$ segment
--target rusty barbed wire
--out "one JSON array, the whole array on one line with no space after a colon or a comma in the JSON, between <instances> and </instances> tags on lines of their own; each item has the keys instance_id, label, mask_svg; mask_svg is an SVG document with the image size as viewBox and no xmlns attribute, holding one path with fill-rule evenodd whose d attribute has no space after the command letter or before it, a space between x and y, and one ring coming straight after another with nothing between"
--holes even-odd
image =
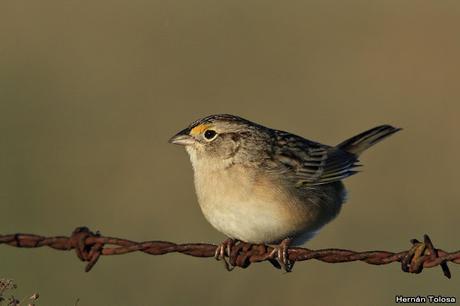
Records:
<instances>
[{"instance_id":1,"label":"rusty barbed wire","mask_svg":"<svg viewBox=\"0 0 460 306\"><path fill-rule=\"evenodd\" d=\"M164 241L153 241L137 242L125 239L103 236L98 232L92 232L86 227L77 227L70 236L61 236L47 237L31 234L20 234L0 235L0 243L15 247L28 248L34 248L46 246L58 250L75 250L78 257L81 261L88 262L85 268L86 272L90 271L102 255L120 255L135 252L141 252L152 255L160 255L176 252L196 257L214 257L218 246L213 244L201 243L190 243L180 244ZM460 264L460 250L451 253L435 248L428 235L424 235L423 243L415 239L411 240L412 246L409 250L400 252L376 251L359 252L342 249L331 249L311 250L306 248L290 247L288 251L288 259L293 262L311 260L313 259L328 263L338 263L360 261L374 265L383 265L397 262L401 263L402 271L410 273L421 273L424 268L431 268L440 265L446 278L452 277L446 262ZM237 267L246 268L252 263L269 261L276 265L270 255L273 250L271 246L238 242L225 252L225 256L227 256L230 264Z\"/></svg>"}]
</instances>

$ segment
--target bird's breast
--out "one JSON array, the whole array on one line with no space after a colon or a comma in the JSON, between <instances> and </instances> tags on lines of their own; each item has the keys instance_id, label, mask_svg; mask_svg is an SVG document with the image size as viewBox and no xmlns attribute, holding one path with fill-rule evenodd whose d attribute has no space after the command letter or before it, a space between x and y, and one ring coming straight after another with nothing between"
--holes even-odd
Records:
<instances>
[{"instance_id":1,"label":"bird's breast","mask_svg":"<svg viewBox=\"0 0 460 306\"><path fill-rule=\"evenodd\" d=\"M238 165L234 165L224 170L206 171L195 168L195 185L199 203L202 211L207 220L217 229L229 237L252 243L265 243L278 241L288 236L301 231L314 222L318 214L318 207L285 188L277 182L255 169L250 169Z\"/></svg>"}]
</instances>

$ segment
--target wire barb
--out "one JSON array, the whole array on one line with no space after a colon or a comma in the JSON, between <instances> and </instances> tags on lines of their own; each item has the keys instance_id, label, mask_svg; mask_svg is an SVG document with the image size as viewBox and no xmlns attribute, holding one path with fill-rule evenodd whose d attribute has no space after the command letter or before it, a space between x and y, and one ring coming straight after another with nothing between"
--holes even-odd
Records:
<instances>
[{"instance_id":1,"label":"wire barb","mask_svg":"<svg viewBox=\"0 0 460 306\"><path fill-rule=\"evenodd\" d=\"M0 244L23 248L34 248L46 246L58 250L74 250L81 261L88 262L84 271L89 272L94 266L102 255L120 255L135 252L141 252L152 255L160 255L176 252L196 257L214 257L219 253L219 257L235 267L246 268L252 263L267 261L274 262L269 255L273 252L273 247L261 244L253 244L238 242L231 244L224 248L213 244L201 243L193 243L179 244L163 241L153 241L137 242L125 239L103 236L98 232L92 232L86 227L77 227L70 236L61 236L47 237L31 234L20 234L0 235ZM424 235L424 241L420 242L416 239L411 240L412 246L409 250L400 252L376 251L359 252L341 249L330 249L312 250L304 248L290 247L287 251L288 260L293 263L298 261L317 260L328 263L338 263L360 261L374 265L383 265L400 261L403 272L420 274L424 268L431 268L440 265L445 277L452 278L447 262L460 264L460 250L449 253L440 249L436 249L428 235Z\"/></svg>"}]
</instances>

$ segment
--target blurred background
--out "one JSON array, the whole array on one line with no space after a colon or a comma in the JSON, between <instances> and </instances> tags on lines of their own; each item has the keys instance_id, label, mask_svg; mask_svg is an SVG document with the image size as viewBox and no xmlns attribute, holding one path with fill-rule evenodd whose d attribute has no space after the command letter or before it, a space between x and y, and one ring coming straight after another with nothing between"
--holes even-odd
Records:
<instances>
[{"instance_id":1,"label":"blurred background","mask_svg":"<svg viewBox=\"0 0 460 306\"><path fill-rule=\"evenodd\" d=\"M334 144L375 125L389 123L405 129L363 155L364 172L345 181L351 193L342 213L307 245L311 248L379 249L397 251L409 248L409 240L429 232L436 246L452 251L460 248L459 239L455 236L460 214L459 162L460 64L460 3L456 1L163 1L44 1L3 1L0 5L0 233L27 232L46 235L68 235L77 226L85 225L104 234L138 240L166 240L178 242L219 242L225 238L206 222L199 209L194 192L191 167L184 149L167 143L168 138L197 118L214 113L236 114L271 127L286 130L323 143ZM89 274L73 253L41 249L26 250L0 246L0 277L12 278L20 285L15 294L22 297L39 291L41 305L73 305L78 297L81 305L391 305L396 294L410 295L445 294L460 297L458 282L460 268L452 264L453 280L444 279L439 268L427 270L420 275L402 274L399 264L372 266L363 263L329 264L311 261L297 264L293 273L285 274L265 263L228 273L220 262L175 254L155 257L139 254L103 258Z\"/></svg>"}]
</instances>

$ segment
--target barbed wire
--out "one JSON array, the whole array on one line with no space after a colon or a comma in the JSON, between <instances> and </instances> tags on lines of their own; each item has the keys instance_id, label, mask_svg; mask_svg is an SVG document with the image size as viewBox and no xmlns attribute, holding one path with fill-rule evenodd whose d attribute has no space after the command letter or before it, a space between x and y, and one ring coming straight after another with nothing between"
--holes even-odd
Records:
<instances>
[{"instance_id":1,"label":"barbed wire","mask_svg":"<svg viewBox=\"0 0 460 306\"><path fill-rule=\"evenodd\" d=\"M48 237L31 234L20 234L0 235L0 244L23 248L36 248L45 246L58 250L75 250L78 257L81 261L88 262L85 268L86 272L90 271L97 262L101 255L120 255L135 252L141 252L152 255L160 255L176 252L196 257L214 257L219 246L205 243L190 243L180 244L164 241L153 241L137 242L125 239L103 236L98 232L92 232L86 227L77 227L70 236L60 236ZM412 246L409 250L400 252L376 251L359 252L342 249L330 249L312 250L305 248L291 247L286 251L290 262L304 261L313 259L328 263L338 263L360 261L374 265L382 265L399 262L404 272L415 273L421 273L426 268L441 266L443 273L448 278L452 277L446 262L460 264L460 250L449 253L440 249L436 249L428 235L424 235L424 241L420 242L416 239L411 240ZM279 267L273 259L273 247L261 244L253 244L238 242L229 248L225 248L224 254L228 259L230 266L246 268L252 263L269 261L275 266Z\"/></svg>"}]
</instances>

